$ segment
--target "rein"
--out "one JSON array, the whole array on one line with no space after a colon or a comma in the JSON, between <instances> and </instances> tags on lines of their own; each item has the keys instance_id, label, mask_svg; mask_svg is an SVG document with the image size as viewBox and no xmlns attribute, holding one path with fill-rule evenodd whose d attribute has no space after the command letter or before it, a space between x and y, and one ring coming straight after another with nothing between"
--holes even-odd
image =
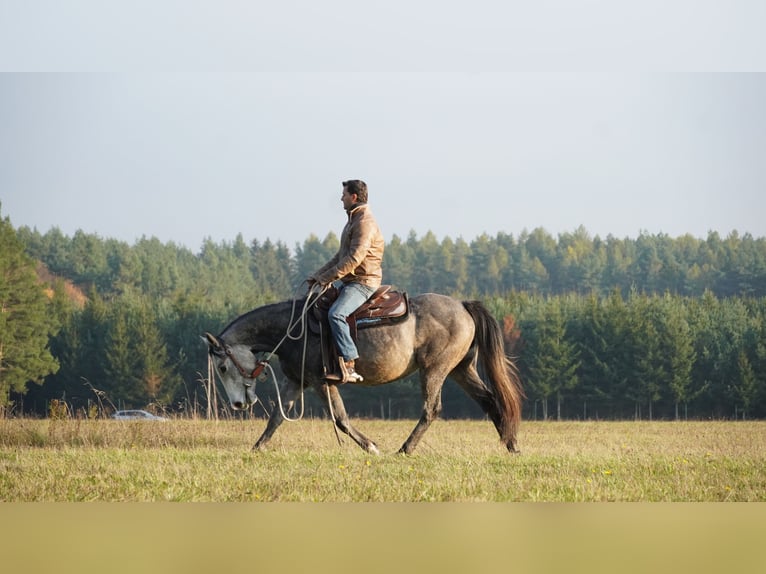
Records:
<instances>
[{"instance_id":1,"label":"rein","mask_svg":"<svg viewBox=\"0 0 766 574\"><path fill-rule=\"evenodd\" d=\"M225 355L232 363L244 379L253 381L263 374L264 369L269 371L275 386L280 412L285 421L294 422L301 420L304 414L304 394L305 388L304 379L308 337L306 316L309 311L327 290L329 286L325 286L317 291L312 288L309 292L298 319L293 321L296 309L297 295L293 297L291 313L286 333L264 360L257 360L253 369L249 371L242 366L236 358L228 345L224 348ZM296 418L289 418L284 409L278 382L275 374L269 363L270 359L274 356L281 345L288 339L297 341L303 338L303 349L301 367L301 379L300 412ZM296 336L291 333L300 324L300 330ZM244 383L245 388L250 388L253 383ZM312 294L316 293L316 297L312 301ZM263 402L256 397L258 402Z\"/></svg>"}]
</instances>

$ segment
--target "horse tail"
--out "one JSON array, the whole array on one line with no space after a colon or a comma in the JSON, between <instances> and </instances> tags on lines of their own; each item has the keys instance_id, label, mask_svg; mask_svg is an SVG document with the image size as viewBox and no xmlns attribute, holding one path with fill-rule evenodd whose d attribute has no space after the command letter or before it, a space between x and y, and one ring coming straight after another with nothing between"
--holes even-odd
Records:
<instances>
[{"instance_id":1,"label":"horse tail","mask_svg":"<svg viewBox=\"0 0 766 574\"><path fill-rule=\"evenodd\" d=\"M499 418L495 422L502 440L510 451L516 451L516 437L521 419L521 408L524 395L518 370L513 362L505 353L502 331L498 323L483 304L477 301L464 301L463 306L471 316L476 326L476 331L474 343L478 348L478 358L493 395L494 402Z\"/></svg>"}]
</instances>

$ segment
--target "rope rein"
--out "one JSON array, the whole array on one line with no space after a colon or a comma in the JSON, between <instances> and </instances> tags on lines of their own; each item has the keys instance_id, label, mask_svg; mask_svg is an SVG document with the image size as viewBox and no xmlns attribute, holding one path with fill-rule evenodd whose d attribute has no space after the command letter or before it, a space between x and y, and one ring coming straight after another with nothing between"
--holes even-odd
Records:
<instances>
[{"instance_id":1,"label":"rope rein","mask_svg":"<svg viewBox=\"0 0 766 574\"><path fill-rule=\"evenodd\" d=\"M265 361L265 366L271 374L274 384L281 416L286 422L298 422L304 417L305 397L305 386L304 382L308 335L306 315L328 289L330 285L326 285L316 292L316 298L312 301L311 296L314 291L313 287L309 292L298 320L293 323L297 298L294 293L292 304L291 313L286 334L269 354ZM288 339L296 341L303 337L303 349L301 363L301 377L300 412L296 418L290 418L285 412L278 383L274 371L269 362L282 343ZM328 384L326 391L329 414L338 444L343 444L338 430ZM299 322L301 327L300 332L294 336L290 334Z\"/></svg>"},{"instance_id":2,"label":"rope rein","mask_svg":"<svg viewBox=\"0 0 766 574\"><path fill-rule=\"evenodd\" d=\"M330 286L323 287L316 292L312 286L309 292L298 319L294 321L297 299L297 288L293 295L291 313L287 329L285 334L275 347L262 362L270 373L274 384L281 416L286 422L297 422L303 418L305 410L305 366L308 336L307 329L307 313L314 306ZM296 418L290 418L285 411L281 397L281 393L275 372L269 362L281 345L288 339L298 341L303 337L303 346L301 362L301 376L300 411ZM295 335L291 334L297 325L300 325L300 331ZM334 424L335 420L330 406L331 416ZM312 301L312 294L316 293L316 297Z\"/></svg>"},{"instance_id":3,"label":"rope rein","mask_svg":"<svg viewBox=\"0 0 766 574\"><path fill-rule=\"evenodd\" d=\"M328 289L331 285L327 285L317 290L312 285L297 319L295 317L298 298L298 288L294 291L292 300L291 313L286 333L268 354L265 359L257 360L255 366L251 372L247 373L236 360L228 348L226 353L244 378L254 379L260 375L264 369L270 374L275 388L280 415L286 422L297 422L303 418L305 411L305 365L306 361L308 336L307 317L308 312ZM271 359L286 340L299 341L302 337L303 345L301 361L301 372L300 413L295 417L291 419L285 411L276 374L270 364ZM341 438L338 432L335 415L328 385L326 390L329 412L337 440L341 445ZM209 380L214 378L214 369L211 356L208 355ZM293 335L294 328L300 326L298 333ZM264 409L263 402L256 396L256 402L260 403ZM246 387L251 386L245 382ZM312 300L312 294L316 296Z\"/></svg>"}]
</instances>

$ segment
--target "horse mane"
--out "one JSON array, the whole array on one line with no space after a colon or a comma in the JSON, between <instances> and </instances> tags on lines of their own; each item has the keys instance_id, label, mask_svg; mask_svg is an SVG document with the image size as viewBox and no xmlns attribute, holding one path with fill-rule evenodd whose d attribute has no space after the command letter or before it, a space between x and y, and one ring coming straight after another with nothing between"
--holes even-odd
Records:
<instances>
[{"instance_id":1,"label":"horse mane","mask_svg":"<svg viewBox=\"0 0 766 574\"><path fill-rule=\"evenodd\" d=\"M256 316L265 315L270 315L272 310L278 307L289 305L300 305L303 299L281 301L260 306L238 316L234 319L221 331L219 336L224 337L226 332L236 329L240 323L245 323L250 324Z\"/></svg>"}]
</instances>

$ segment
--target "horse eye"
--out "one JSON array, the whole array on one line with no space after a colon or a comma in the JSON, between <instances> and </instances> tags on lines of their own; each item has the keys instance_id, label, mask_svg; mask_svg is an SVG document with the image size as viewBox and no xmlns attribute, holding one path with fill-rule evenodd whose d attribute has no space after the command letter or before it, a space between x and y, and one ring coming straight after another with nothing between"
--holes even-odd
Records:
<instances>
[{"instance_id":1,"label":"horse eye","mask_svg":"<svg viewBox=\"0 0 766 574\"><path fill-rule=\"evenodd\" d=\"M224 365L222 365L219 369L221 373L222 374L226 373L227 369L228 368Z\"/></svg>"}]
</instances>

